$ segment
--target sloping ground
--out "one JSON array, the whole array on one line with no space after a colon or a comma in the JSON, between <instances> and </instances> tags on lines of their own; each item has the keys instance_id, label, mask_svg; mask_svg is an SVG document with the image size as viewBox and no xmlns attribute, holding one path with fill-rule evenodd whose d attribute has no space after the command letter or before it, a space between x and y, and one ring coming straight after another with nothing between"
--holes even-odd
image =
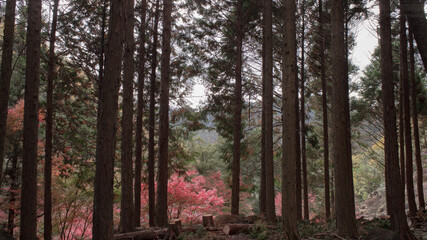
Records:
<instances>
[{"instance_id":1,"label":"sloping ground","mask_svg":"<svg viewBox=\"0 0 427 240\"><path fill-rule=\"evenodd\" d=\"M358 206L356 212L358 217L362 217L362 216L366 219L371 219L379 217L386 216L386 204L385 191L384 186L371 193L367 200ZM423 185L424 195L426 199L427 197L427 160L425 156L427 155L427 151L422 151L422 157L424 157L423 162L423 178L424 180ZM416 184L416 171L414 171L414 187L417 204L418 204L418 196ZM406 202L405 206L408 211L408 205ZM406 198L406 192L405 195Z\"/></svg>"}]
</instances>

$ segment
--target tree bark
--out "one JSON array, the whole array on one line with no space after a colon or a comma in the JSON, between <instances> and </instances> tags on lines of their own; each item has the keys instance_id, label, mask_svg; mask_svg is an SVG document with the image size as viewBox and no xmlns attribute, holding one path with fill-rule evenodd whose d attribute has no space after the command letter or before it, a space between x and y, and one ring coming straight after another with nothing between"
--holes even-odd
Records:
<instances>
[{"instance_id":1,"label":"tree bark","mask_svg":"<svg viewBox=\"0 0 427 240\"><path fill-rule=\"evenodd\" d=\"M134 188L135 198L134 202L135 206L135 226L137 227L141 225L140 219L141 217L141 179L142 169L143 153L142 149L143 141L143 126L144 104L144 86L146 54L145 44L146 32L146 19L147 5L146 0L142 0L141 5L140 41L139 56L139 65L138 82L137 86L138 90L137 111L136 128L136 134L135 165L135 175Z\"/></svg>"},{"instance_id":2,"label":"tree bark","mask_svg":"<svg viewBox=\"0 0 427 240\"><path fill-rule=\"evenodd\" d=\"M296 19L295 15L296 9L296 3L292 0L285 0L284 25L284 39L283 62L282 98L283 110L282 127L283 131L282 158L282 206L283 228L289 240L299 239L297 228L297 223L296 184L296 166L297 160L296 141L296 125L298 124L297 117L297 105L295 100L297 97L297 83L296 36Z\"/></svg>"},{"instance_id":3,"label":"tree bark","mask_svg":"<svg viewBox=\"0 0 427 240\"><path fill-rule=\"evenodd\" d=\"M127 0L126 4L124 45L123 78L123 84L122 121L121 125L122 129L121 164L121 185L120 220L120 227L123 232L130 232L134 230L134 219L133 184L133 162L132 155L133 145L132 141L133 135L133 85L135 68L134 65L134 54L135 50L134 33L134 0Z\"/></svg>"},{"instance_id":4,"label":"tree bark","mask_svg":"<svg viewBox=\"0 0 427 240\"><path fill-rule=\"evenodd\" d=\"M260 211L261 215L266 216L266 178L265 145L265 129L266 123L265 118L266 104L265 106L266 100L265 88L266 66L266 59L265 55L266 51L266 26L265 22L266 18L265 7L266 9L265 3L266 1L262 1L263 13L263 32L262 55L262 114L261 147L261 172L259 202Z\"/></svg>"},{"instance_id":5,"label":"tree bark","mask_svg":"<svg viewBox=\"0 0 427 240\"><path fill-rule=\"evenodd\" d=\"M213 216L211 215L206 215L202 216L202 219L203 227L214 227L214 225Z\"/></svg>"},{"instance_id":6,"label":"tree bark","mask_svg":"<svg viewBox=\"0 0 427 240\"><path fill-rule=\"evenodd\" d=\"M405 146L406 172L406 176L407 194L410 216L415 216L417 209L415 199L414 187L413 178L413 169L412 146L412 139L410 117L409 87L408 69L407 52L407 42L405 21L404 17L401 17L400 42L400 48L401 74L403 86L403 94L404 124Z\"/></svg>"},{"instance_id":7,"label":"tree bark","mask_svg":"<svg viewBox=\"0 0 427 240\"><path fill-rule=\"evenodd\" d=\"M399 153L400 171L401 177L402 191L405 192L405 178L406 180L405 173L405 144L404 131L405 133L404 124L404 82L408 77L408 73L407 56L403 57L406 55L407 47L404 47L406 39L406 26L404 15L400 14L400 68L399 91ZM388 206L387 208L387 214L391 214ZM392 205L389 203L387 203L387 206ZM387 199L391 199L390 195Z\"/></svg>"},{"instance_id":8,"label":"tree bark","mask_svg":"<svg viewBox=\"0 0 427 240\"><path fill-rule=\"evenodd\" d=\"M338 235L345 237L355 237L358 235L356 225L353 180L351 152L350 127L349 101L348 84L348 75L346 63L346 49L344 39L344 18L343 9L344 5L342 0L332 0L332 47L332 64L333 68L332 73L333 77L332 98L333 98L332 105L333 135L333 157L335 165L335 184L337 231Z\"/></svg>"},{"instance_id":9,"label":"tree bark","mask_svg":"<svg viewBox=\"0 0 427 240\"><path fill-rule=\"evenodd\" d=\"M264 115L265 119L265 140L265 150L264 155L265 161L266 183L266 213L267 221L271 222L275 222L276 218L275 213L275 209L274 176L273 151L273 78L272 74L273 68L272 21L272 0L268 0L263 4L265 4L263 16L264 16L264 25L265 51L264 55L265 59L265 71L264 69L265 77L264 76L265 98L263 103L265 107Z\"/></svg>"},{"instance_id":10,"label":"tree bark","mask_svg":"<svg viewBox=\"0 0 427 240\"><path fill-rule=\"evenodd\" d=\"M108 38L106 49L105 64L105 75L100 83L97 128L96 168L95 175L94 207L93 220L93 240L104 239L113 239L113 191L114 163L118 106L118 97L122 58L123 52L123 36L125 9L126 0L113 0L111 5Z\"/></svg>"},{"instance_id":11,"label":"tree bark","mask_svg":"<svg viewBox=\"0 0 427 240\"><path fill-rule=\"evenodd\" d=\"M380 33L381 55L381 70L383 104L383 108L385 148L385 171L386 189L388 200L391 219L391 224L393 229L398 232L402 239L415 239L410 232L407 223L404 206L404 194L402 190L399 168L396 122L396 111L394 103L394 88L392 78L393 74L392 59L391 29L390 16L390 0L380 0Z\"/></svg>"},{"instance_id":12,"label":"tree bark","mask_svg":"<svg viewBox=\"0 0 427 240\"><path fill-rule=\"evenodd\" d=\"M155 98L157 89L156 86L156 80L157 76L156 72L157 66L157 56L158 34L159 10L159 0L156 1L154 22L152 50L150 85L150 93L149 116L149 144L148 142L149 153L147 166L148 170L149 199L149 224L152 228L156 224L155 217L155 173L154 169L155 157L155 145L154 141L155 129L155 110L156 100Z\"/></svg>"},{"instance_id":13,"label":"tree bark","mask_svg":"<svg viewBox=\"0 0 427 240\"><path fill-rule=\"evenodd\" d=\"M12 73L13 42L14 36L15 16L16 0L7 0L6 5L6 9L4 25L1 66L0 75L0 188L1 188L3 177L2 172L3 174L4 149L6 130L6 123L8 111L9 94L10 90L10 84Z\"/></svg>"},{"instance_id":14,"label":"tree bark","mask_svg":"<svg viewBox=\"0 0 427 240\"><path fill-rule=\"evenodd\" d=\"M236 62L235 77L234 102L234 110L233 147L232 177L231 210L231 214L238 215L239 213L239 204L240 200L239 196L240 190L240 166L241 148L240 144L241 138L241 130L242 126L241 122L242 102L242 47L243 35L242 22L243 0L237 0L237 15L236 30L237 34L236 39Z\"/></svg>"},{"instance_id":15,"label":"tree bark","mask_svg":"<svg viewBox=\"0 0 427 240\"><path fill-rule=\"evenodd\" d=\"M20 239L25 240L36 239L37 225L37 161L38 131L38 117L39 103L38 99L39 93L40 71L40 55L41 33L41 0L28 1L28 20L26 42L26 47L27 51L26 60L24 107L23 156L21 206Z\"/></svg>"},{"instance_id":16,"label":"tree bark","mask_svg":"<svg viewBox=\"0 0 427 240\"><path fill-rule=\"evenodd\" d=\"M404 128L404 108L403 87L403 83L402 70L401 70L399 82L399 155L400 169L401 179L402 189L404 193L405 191L405 182L406 177L405 164L405 155Z\"/></svg>"},{"instance_id":17,"label":"tree bark","mask_svg":"<svg viewBox=\"0 0 427 240\"><path fill-rule=\"evenodd\" d=\"M53 104L53 98L54 80L56 76L55 65L55 53L56 31L57 26L58 10L59 0L55 0L53 8L53 14L50 38L49 54L48 65L47 88L46 122L45 154L45 163L44 180L45 184L44 189L44 239L48 240L52 240L52 191L51 187L52 175L52 151L53 117L54 113Z\"/></svg>"},{"instance_id":18,"label":"tree bark","mask_svg":"<svg viewBox=\"0 0 427 240\"><path fill-rule=\"evenodd\" d=\"M13 235L13 231L15 226L15 220L16 210L15 212L16 207L16 203L17 191L19 186L18 179L18 170L17 166L19 154L17 145L14 145L14 149L12 159L12 166L10 174L11 183L10 192L9 208L8 215L7 231L12 235Z\"/></svg>"},{"instance_id":19,"label":"tree bark","mask_svg":"<svg viewBox=\"0 0 427 240\"><path fill-rule=\"evenodd\" d=\"M425 34L427 31L427 21L425 13L424 6L425 0L403 0L401 8L407 19L409 24L409 28L413 35L416 41L418 48L420 54L423 62L425 71L427 71L427 35Z\"/></svg>"},{"instance_id":20,"label":"tree bark","mask_svg":"<svg viewBox=\"0 0 427 240\"><path fill-rule=\"evenodd\" d=\"M409 33L410 55L410 72L411 86L412 108L412 115L414 135L415 155L417 170L417 187L419 207L421 209L425 209L425 204L423 186L423 169L421 155L421 151L419 133L418 119L417 98L417 86L415 80L415 63L414 54L413 37L411 32Z\"/></svg>"},{"instance_id":21,"label":"tree bark","mask_svg":"<svg viewBox=\"0 0 427 240\"><path fill-rule=\"evenodd\" d=\"M325 202L325 211L326 219L329 219L331 215L330 208L331 210L330 199L330 191L329 168L329 139L328 124L327 101L327 86L326 81L325 48L325 39L324 24L323 1L319 0L319 28L321 44L320 55L321 80L322 88L322 106L323 128L323 132L324 162L324 170Z\"/></svg>"},{"instance_id":22,"label":"tree bark","mask_svg":"<svg viewBox=\"0 0 427 240\"><path fill-rule=\"evenodd\" d=\"M159 154L157 194L156 211L156 216L157 226L167 226L168 222L167 209L167 192L168 170L168 160L169 156L168 151L169 127L169 95L170 73L171 38L171 24L172 20L171 16L173 1L171 0L164 0L163 19L163 32L162 49L160 95L160 109L159 132Z\"/></svg>"},{"instance_id":23,"label":"tree bark","mask_svg":"<svg viewBox=\"0 0 427 240\"><path fill-rule=\"evenodd\" d=\"M302 18L301 53L301 148L302 156L301 154L302 162L302 167L303 187L304 205L303 203L304 209L304 219L309 219L308 191L307 170L306 142L306 138L305 111L305 7L304 3L306 2L302 1Z\"/></svg>"}]
</instances>

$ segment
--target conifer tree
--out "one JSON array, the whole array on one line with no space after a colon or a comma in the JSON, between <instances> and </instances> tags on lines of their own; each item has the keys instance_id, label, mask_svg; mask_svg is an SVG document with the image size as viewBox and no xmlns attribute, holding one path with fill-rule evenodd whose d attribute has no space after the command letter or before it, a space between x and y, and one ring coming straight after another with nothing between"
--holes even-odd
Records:
<instances>
[{"instance_id":1,"label":"conifer tree","mask_svg":"<svg viewBox=\"0 0 427 240\"><path fill-rule=\"evenodd\" d=\"M333 156L335 167L335 201L336 209L337 231L338 235L346 237L357 237L357 232L355 214L354 192L352 166L351 152L350 129L349 95L348 88L348 69L346 65L346 49L344 39L344 5L342 0L332 0L332 10L331 14L332 30L332 74L333 78L332 91L332 108L333 134Z\"/></svg>"},{"instance_id":2,"label":"conifer tree","mask_svg":"<svg viewBox=\"0 0 427 240\"><path fill-rule=\"evenodd\" d=\"M105 73L99 84L99 100L97 126L96 166L95 177L94 209L93 214L93 239L98 240L113 239L113 191L114 163L118 108L118 97L122 58L123 52L123 37L125 9L126 0L112 0L111 3L108 36L107 44L105 53Z\"/></svg>"},{"instance_id":3,"label":"conifer tree","mask_svg":"<svg viewBox=\"0 0 427 240\"><path fill-rule=\"evenodd\" d=\"M52 189L51 185L52 177L52 152L53 144L52 140L53 130L53 98L54 80L56 76L55 65L55 53L56 31L57 26L58 10L59 0L54 0L53 13L50 37L49 55L48 64L47 89L46 123L45 155L45 161L44 180L45 184L44 195L44 239L48 240L52 239Z\"/></svg>"},{"instance_id":4,"label":"conifer tree","mask_svg":"<svg viewBox=\"0 0 427 240\"><path fill-rule=\"evenodd\" d=\"M10 88L10 84L12 73L13 40L14 38L15 20L15 16L16 0L6 0L6 9L4 25L4 30L2 50L2 54L0 74L0 188L1 188L3 177L4 145L5 144L6 126L7 114L9 99Z\"/></svg>"},{"instance_id":5,"label":"conifer tree","mask_svg":"<svg viewBox=\"0 0 427 240\"><path fill-rule=\"evenodd\" d=\"M168 222L167 205L167 195L168 173L169 151L169 101L170 67L171 43L171 27L172 19L171 14L172 12L173 0L164 0L163 19L162 50L161 71L160 94L159 140L159 152L158 177L156 205L156 219L157 225L162 227L167 226Z\"/></svg>"},{"instance_id":6,"label":"conifer tree","mask_svg":"<svg viewBox=\"0 0 427 240\"><path fill-rule=\"evenodd\" d=\"M123 113L121 125L122 129L121 162L121 188L120 223L121 230L124 232L129 232L134 230L134 222L133 181L133 163L132 159L133 147L132 141L133 137L133 105L134 100L133 96L134 66L134 53L135 49L134 36L134 0L127 0L126 5L124 44L123 75L123 92L122 113Z\"/></svg>"},{"instance_id":7,"label":"conifer tree","mask_svg":"<svg viewBox=\"0 0 427 240\"><path fill-rule=\"evenodd\" d=\"M41 0L34 0L28 2L28 20L26 40L26 58L24 110L24 123L23 144L24 154L23 152L22 173L21 209L20 240L31 240L36 239L37 231L37 161L38 131L39 118L38 120L39 100L40 65L41 23L41 13L42 5Z\"/></svg>"}]
</instances>

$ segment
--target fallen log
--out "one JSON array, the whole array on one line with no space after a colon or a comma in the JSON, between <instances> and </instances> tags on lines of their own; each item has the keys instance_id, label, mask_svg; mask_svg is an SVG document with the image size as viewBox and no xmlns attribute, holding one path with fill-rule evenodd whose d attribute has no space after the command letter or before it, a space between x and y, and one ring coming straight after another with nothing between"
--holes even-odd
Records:
<instances>
[{"instance_id":1,"label":"fallen log","mask_svg":"<svg viewBox=\"0 0 427 240\"><path fill-rule=\"evenodd\" d=\"M132 232L127 233L117 234L114 236L114 240L151 240L161 238L161 239L165 237L167 233L167 229L165 228L161 228L163 229L149 229L140 231Z\"/></svg>"},{"instance_id":2,"label":"fallen log","mask_svg":"<svg viewBox=\"0 0 427 240\"><path fill-rule=\"evenodd\" d=\"M234 235L234 234L247 232L253 227L257 225L255 224L228 224L224 226L223 231L225 234L230 235ZM273 225L267 225L264 227L270 230L277 230L277 227Z\"/></svg>"},{"instance_id":3,"label":"fallen log","mask_svg":"<svg viewBox=\"0 0 427 240\"><path fill-rule=\"evenodd\" d=\"M229 235L233 235L237 233L247 232L253 225L254 224L228 224L224 226L223 230L224 234Z\"/></svg>"},{"instance_id":4,"label":"fallen log","mask_svg":"<svg viewBox=\"0 0 427 240\"><path fill-rule=\"evenodd\" d=\"M202 225L198 224L199 225L195 225L183 227L183 232L190 232L195 233L201 229L203 229L207 231L218 231L219 229L215 227L203 227Z\"/></svg>"}]
</instances>

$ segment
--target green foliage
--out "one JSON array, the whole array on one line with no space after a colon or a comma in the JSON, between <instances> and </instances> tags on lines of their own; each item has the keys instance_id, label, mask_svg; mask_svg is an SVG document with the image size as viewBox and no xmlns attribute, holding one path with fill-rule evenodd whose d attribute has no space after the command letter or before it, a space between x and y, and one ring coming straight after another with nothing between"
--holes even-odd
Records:
<instances>
[{"instance_id":1,"label":"green foliage","mask_svg":"<svg viewBox=\"0 0 427 240\"><path fill-rule=\"evenodd\" d=\"M263 240L267 239L271 234L270 231L272 231L268 229L265 221L257 221L251 228L249 233L252 239Z\"/></svg>"},{"instance_id":2,"label":"green foliage","mask_svg":"<svg viewBox=\"0 0 427 240\"><path fill-rule=\"evenodd\" d=\"M330 232L335 230L336 223L335 219L325 222L325 221L318 218L316 218L312 220L304 220L298 221L298 226L297 224L299 234L301 238L306 238L310 236L312 236L319 233L325 233Z\"/></svg>"}]
</instances>

